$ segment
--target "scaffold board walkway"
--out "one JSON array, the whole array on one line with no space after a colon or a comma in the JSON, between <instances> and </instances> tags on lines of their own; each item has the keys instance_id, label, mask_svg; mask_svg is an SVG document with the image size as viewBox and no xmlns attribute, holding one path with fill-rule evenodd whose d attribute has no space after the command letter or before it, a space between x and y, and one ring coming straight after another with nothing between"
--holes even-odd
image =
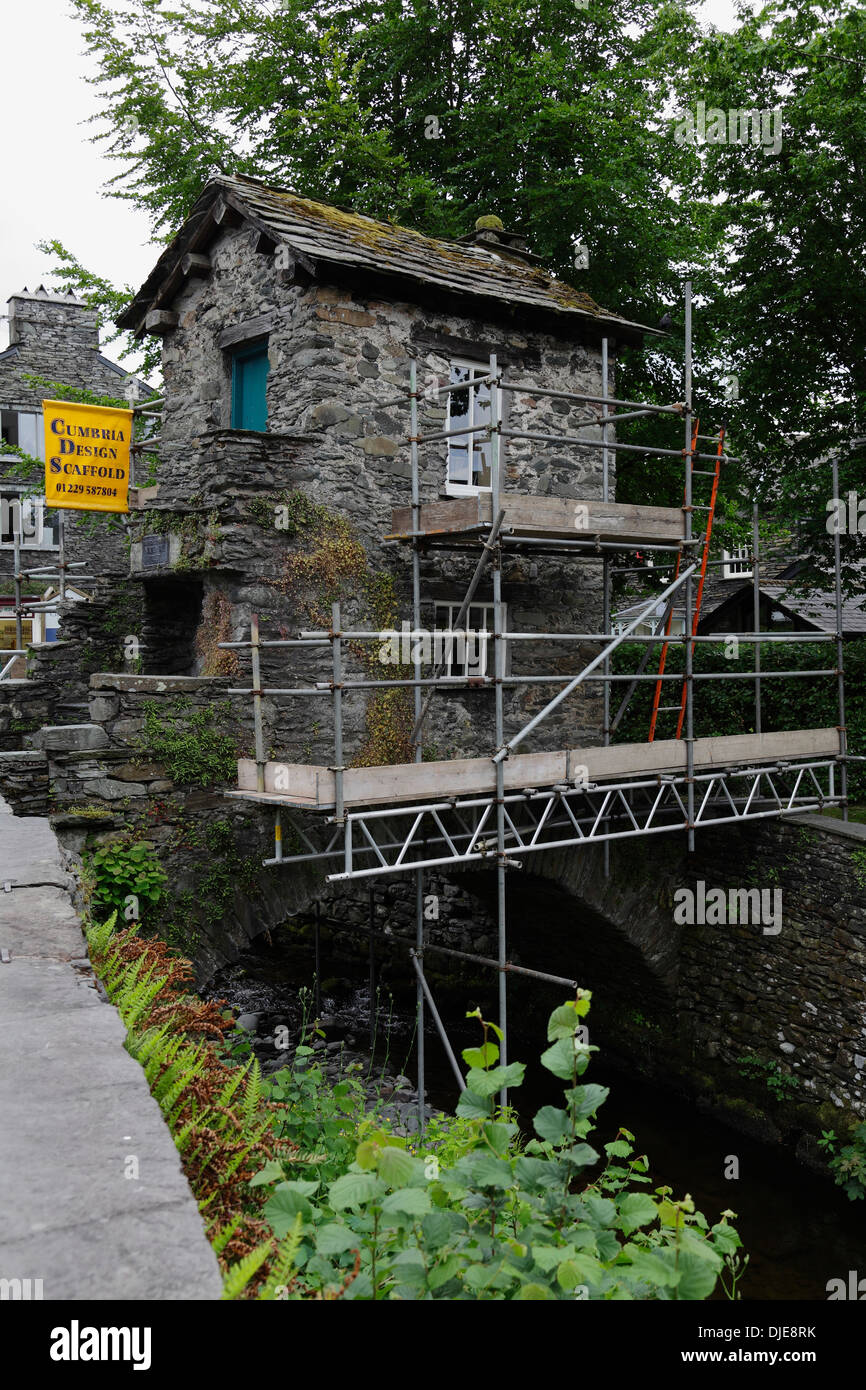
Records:
<instances>
[{"instance_id":1,"label":"scaffold board walkway","mask_svg":"<svg viewBox=\"0 0 866 1390\"><path fill-rule=\"evenodd\" d=\"M538 540L578 541L590 538L610 543L678 545L686 538L683 509L610 502L594 498L582 499L502 494L500 502L504 512L503 533ZM420 504L418 532L413 534L412 506L392 508L392 533L385 539L409 542L417 536L429 539L472 539L475 532L490 530L494 515L491 493Z\"/></svg>"},{"instance_id":2,"label":"scaffold board walkway","mask_svg":"<svg viewBox=\"0 0 866 1390\"><path fill-rule=\"evenodd\" d=\"M514 755L504 763L504 788L511 791L557 786L572 787L634 776L686 772L686 748L683 740L668 740L645 744L624 744ZM344 806L360 807L476 795L496 795L496 772L491 758L469 758L452 760L346 769L343 775ZM835 727L695 739L693 743L695 771L839 756L839 733ZM238 761L238 790L226 794L234 797L316 811L332 811L336 803L334 769L322 766L267 761L264 770L264 791L257 791L257 764L252 758Z\"/></svg>"}]
</instances>

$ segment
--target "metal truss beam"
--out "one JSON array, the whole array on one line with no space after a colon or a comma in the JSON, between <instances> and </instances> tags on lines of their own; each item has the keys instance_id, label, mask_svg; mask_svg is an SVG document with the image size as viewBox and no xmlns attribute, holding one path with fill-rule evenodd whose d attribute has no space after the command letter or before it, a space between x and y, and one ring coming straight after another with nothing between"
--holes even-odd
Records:
<instances>
[{"instance_id":1,"label":"metal truss beam","mask_svg":"<svg viewBox=\"0 0 866 1390\"><path fill-rule=\"evenodd\" d=\"M795 814L840 803L834 784L834 760L792 762L703 773L694 778L694 818L689 826L687 777L674 774L633 781L510 793L503 798L504 850L515 867L525 855L542 851ZM474 864L497 865L500 853L496 833L496 797L489 796L409 806L398 806L347 813L344 825L334 825L326 844L320 849L299 829L309 852L264 861L268 865L285 865L313 860L343 860L342 870L327 875L330 882L394 875L423 868L459 868Z\"/></svg>"}]
</instances>

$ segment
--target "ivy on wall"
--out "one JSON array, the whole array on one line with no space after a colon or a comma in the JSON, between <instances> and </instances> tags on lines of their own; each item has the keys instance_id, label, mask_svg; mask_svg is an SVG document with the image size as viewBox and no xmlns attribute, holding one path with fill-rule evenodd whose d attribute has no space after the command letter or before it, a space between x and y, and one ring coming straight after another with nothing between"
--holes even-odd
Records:
<instances>
[{"instance_id":1,"label":"ivy on wall","mask_svg":"<svg viewBox=\"0 0 866 1390\"><path fill-rule=\"evenodd\" d=\"M332 602L355 599L368 623L378 631L396 626L398 614L396 582L391 572L373 572L365 549L348 519L297 490L249 502L246 513L263 528L278 528L288 539L297 538L302 544L288 553L275 587L295 603L311 627L330 630ZM351 765L372 766L412 761L413 701L409 689L395 688L374 692L367 701L364 740ZM375 644L348 641L347 646L370 679L382 675ZM412 676L411 668L390 666L387 673L397 680Z\"/></svg>"},{"instance_id":2,"label":"ivy on wall","mask_svg":"<svg viewBox=\"0 0 866 1390\"><path fill-rule=\"evenodd\" d=\"M154 700L145 702L143 709L144 726L136 751L164 765L168 776L179 785L207 787L226 782L234 783L236 776L237 742L235 737L222 731L234 713L231 702L225 701L195 708L188 696L180 695L170 702Z\"/></svg>"},{"instance_id":3,"label":"ivy on wall","mask_svg":"<svg viewBox=\"0 0 866 1390\"><path fill-rule=\"evenodd\" d=\"M204 676L231 676L237 674L240 665L236 652L221 649L219 643L231 640L231 603L227 594L220 590L208 589L203 602L201 620L194 639L194 649L202 664L200 674Z\"/></svg>"}]
</instances>

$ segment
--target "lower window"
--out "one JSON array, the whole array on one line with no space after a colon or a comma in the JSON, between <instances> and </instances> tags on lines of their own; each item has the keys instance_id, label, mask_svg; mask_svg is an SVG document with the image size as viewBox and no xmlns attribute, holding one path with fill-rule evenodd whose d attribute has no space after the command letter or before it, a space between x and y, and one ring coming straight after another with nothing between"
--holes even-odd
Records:
<instances>
[{"instance_id":1,"label":"lower window","mask_svg":"<svg viewBox=\"0 0 866 1390\"><path fill-rule=\"evenodd\" d=\"M471 604L459 629L455 626L463 604L436 603L435 608L435 625L441 646L444 663L443 676L460 679L469 679L493 673L494 613L493 605ZM506 626L505 605L502 605L503 632ZM453 640L447 636L454 632Z\"/></svg>"}]
</instances>

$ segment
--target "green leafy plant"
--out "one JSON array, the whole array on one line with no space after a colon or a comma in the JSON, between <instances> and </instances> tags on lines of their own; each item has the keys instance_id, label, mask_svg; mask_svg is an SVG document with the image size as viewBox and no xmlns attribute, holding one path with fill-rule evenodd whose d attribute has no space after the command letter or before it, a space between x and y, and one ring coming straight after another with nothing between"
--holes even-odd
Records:
<instances>
[{"instance_id":1,"label":"green leafy plant","mask_svg":"<svg viewBox=\"0 0 866 1390\"><path fill-rule=\"evenodd\" d=\"M767 1088L777 1101L791 1100L800 1084L799 1078L784 1072L777 1062L749 1054L737 1058L738 1069L741 1075L751 1080L764 1080Z\"/></svg>"},{"instance_id":2,"label":"green leafy plant","mask_svg":"<svg viewBox=\"0 0 866 1390\"><path fill-rule=\"evenodd\" d=\"M852 852L850 858L855 879L860 889L866 891L866 850L857 850Z\"/></svg>"},{"instance_id":3,"label":"green leafy plant","mask_svg":"<svg viewBox=\"0 0 866 1390\"><path fill-rule=\"evenodd\" d=\"M866 1197L866 1121L856 1126L853 1132L851 1142L845 1145L830 1159L829 1166L838 1185L842 1186L850 1201L860 1200ZM834 1141L835 1136L831 1130L828 1135L826 1131L820 1142L830 1153L834 1153L834 1146L823 1141L831 1136Z\"/></svg>"},{"instance_id":4,"label":"green leafy plant","mask_svg":"<svg viewBox=\"0 0 866 1390\"><path fill-rule=\"evenodd\" d=\"M834 1130L822 1131L821 1137L817 1142L819 1147L825 1150L828 1154L832 1155L836 1152L838 1137Z\"/></svg>"},{"instance_id":5,"label":"green leafy plant","mask_svg":"<svg viewBox=\"0 0 866 1390\"><path fill-rule=\"evenodd\" d=\"M92 883L91 904L93 911L98 913L115 911L123 917L127 898L131 895L138 899L140 911L135 920L140 920L142 905L154 907L163 897L167 875L157 859L153 844L147 841L133 840L128 836L120 836L97 846L84 855L85 870Z\"/></svg>"},{"instance_id":6,"label":"green leafy plant","mask_svg":"<svg viewBox=\"0 0 866 1390\"><path fill-rule=\"evenodd\" d=\"M512 1111L496 1107L497 1093L523 1083L524 1063L500 1063L501 1033L475 1011L482 1028L482 1043L462 1053L468 1069L454 1127L444 1120L431 1139L411 1142L368 1119L352 1137L338 1121L332 1133L293 1130L301 1152L279 1181L277 1164L262 1170L253 1181L275 1185L263 1212L282 1239L302 1221L303 1236L294 1255L295 1287L314 1297L417 1300L707 1299L719 1283L734 1298L742 1267L734 1258L741 1243L726 1211L712 1228L688 1195L676 1202L667 1186L648 1192L648 1159L634 1150L634 1137L622 1127L601 1153L587 1142L607 1088L577 1083L596 1049L578 1039L591 1000L582 990L551 1014L542 1065L565 1084L563 1107L545 1105L534 1118L535 1137L522 1145ZM278 1086L296 1126L298 1108L283 1080ZM328 1150L327 1162L310 1147Z\"/></svg>"},{"instance_id":7,"label":"green leafy plant","mask_svg":"<svg viewBox=\"0 0 866 1390\"><path fill-rule=\"evenodd\" d=\"M196 708L187 696L178 696L172 702L147 701L143 708L144 728L137 747L139 753L148 755L164 765L171 779L181 785L209 786L235 780L237 751L236 738L222 731L226 721L234 713L228 701Z\"/></svg>"}]
</instances>

